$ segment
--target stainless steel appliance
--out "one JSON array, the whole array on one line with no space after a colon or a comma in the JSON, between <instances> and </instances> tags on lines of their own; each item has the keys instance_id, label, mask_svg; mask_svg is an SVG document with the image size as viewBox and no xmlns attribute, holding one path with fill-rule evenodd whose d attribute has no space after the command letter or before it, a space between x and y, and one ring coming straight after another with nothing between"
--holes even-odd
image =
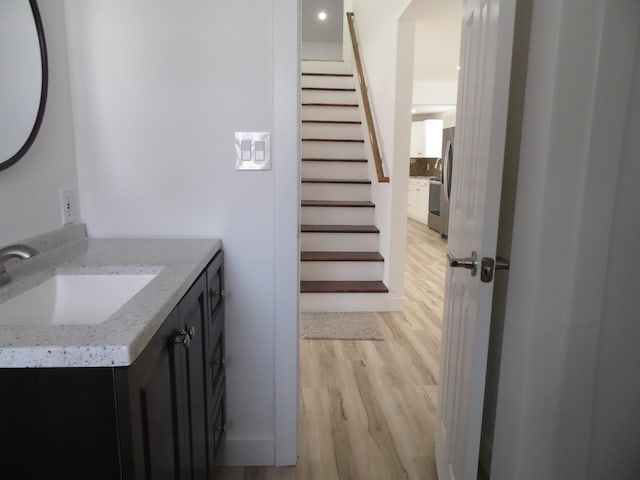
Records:
<instances>
[{"instance_id":1,"label":"stainless steel appliance","mask_svg":"<svg viewBox=\"0 0 640 480\"><path fill-rule=\"evenodd\" d=\"M453 168L454 145L455 127L450 127L443 130L443 145L442 168L442 186L440 190L440 219L441 229L439 230L443 237L448 236L449 212L449 205L451 192Z\"/></svg>"},{"instance_id":2,"label":"stainless steel appliance","mask_svg":"<svg viewBox=\"0 0 640 480\"><path fill-rule=\"evenodd\" d=\"M441 204L441 194L442 186L441 179L436 177L431 177L429 186L428 221L428 226L436 231L441 233L442 229Z\"/></svg>"}]
</instances>

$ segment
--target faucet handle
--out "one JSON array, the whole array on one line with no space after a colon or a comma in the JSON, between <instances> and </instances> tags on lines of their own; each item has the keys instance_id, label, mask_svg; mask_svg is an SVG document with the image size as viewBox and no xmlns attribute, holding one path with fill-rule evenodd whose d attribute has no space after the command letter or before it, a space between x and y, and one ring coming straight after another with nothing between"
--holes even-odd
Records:
<instances>
[{"instance_id":1,"label":"faucet handle","mask_svg":"<svg viewBox=\"0 0 640 480\"><path fill-rule=\"evenodd\" d=\"M10 278L6 271L5 262L12 258L28 259L39 253L36 249L27 245L15 244L0 248L0 286L10 282Z\"/></svg>"}]
</instances>

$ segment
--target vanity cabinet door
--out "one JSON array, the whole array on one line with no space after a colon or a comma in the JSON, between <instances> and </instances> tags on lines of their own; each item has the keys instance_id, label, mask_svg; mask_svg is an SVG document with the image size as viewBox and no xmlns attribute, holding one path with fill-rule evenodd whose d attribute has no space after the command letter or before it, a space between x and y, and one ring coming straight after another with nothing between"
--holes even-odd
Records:
<instances>
[{"instance_id":1,"label":"vanity cabinet door","mask_svg":"<svg viewBox=\"0 0 640 480\"><path fill-rule=\"evenodd\" d=\"M189 478L186 464L188 456L183 446L188 443L188 428L183 413L187 406L184 400L188 378L183 374L186 361L183 343L184 337L180 332L179 312L175 308L142 353L131 366L115 369L116 389L121 437L121 458L123 469L123 478L132 480L142 478L156 480Z\"/></svg>"},{"instance_id":2,"label":"vanity cabinet door","mask_svg":"<svg viewBox=\"0 0 640 480\"><path fill-rule=\"evenodd\" d=\"M185 420L189 427L191 434L188 444L181 446L181 451L187 451L191 462L190 467L191 475L187 478L195 480L206 480L209 468L208 451L207 412L207 391L205 387L207 380L205 372L205 361L207 350L208 311L207 302L206 277L203 273L178 305L180 328L190 335L190 347L183 350L186 355L186 362L184 370L188 379L188 391L186 397L189 406L185 409L188 416Z\"/></svg>"},{"instance_id":3,"label":"vanity cabinet door","mask_svg":"<svg viewBox=\"0 0 640 480\"><path fill-rule=\"evenodd\" d=\"M111 368L19 368L15 369L0 369L0 383L2 387L0 395L0 480L76 479L111 480L120 478L120 454L119 450L116 401L113 389L113 373Z\"/></svg>"},{"instance_id":4,"label":"vanity cabinet door","mask_svg":"<svg viewBox=\"0 0 640 480\"><path fill-rule=\"evenodd\" d=\"M207 300L206 295L206 277L204 273L196 281L135 362L129 367L116 369L116 388L121 414L122 450L124 478L155 480L207 480L209 468L207 457L207 435L204 356L206 349Z\"/></svg>"}]
</instances>

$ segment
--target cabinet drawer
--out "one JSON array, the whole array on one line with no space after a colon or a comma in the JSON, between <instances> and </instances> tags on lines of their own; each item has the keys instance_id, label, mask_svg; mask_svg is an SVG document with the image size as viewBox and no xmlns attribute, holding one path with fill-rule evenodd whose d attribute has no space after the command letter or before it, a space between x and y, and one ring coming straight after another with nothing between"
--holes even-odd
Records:
<instances>
[{"instance_id":1,"label":"cabinet drawer","mask_svg":"<svg viewBox=\"0 0 640 480\"><path fill-rule=\"evenodd\" d=\"M221 335L215 345L210 359L211 363L211 373L210 386L209 384L211 398L216 399L222 386L224 379L224 369L225 355L223 337Z\"/></svg>"},{"instance_id":2,"label":"cabinet drawer","mask_svg":"<svg viewBox=\"0 0 640 480\"><path fill-rule=\"evenodd\" d=\"M213 430L213 449L215 465L217 466L221 459L220 451L222 446L226 431L226 396L223 388L218 401L215 405L213 420L212 424Z\"/></svg>"}]
</instances>

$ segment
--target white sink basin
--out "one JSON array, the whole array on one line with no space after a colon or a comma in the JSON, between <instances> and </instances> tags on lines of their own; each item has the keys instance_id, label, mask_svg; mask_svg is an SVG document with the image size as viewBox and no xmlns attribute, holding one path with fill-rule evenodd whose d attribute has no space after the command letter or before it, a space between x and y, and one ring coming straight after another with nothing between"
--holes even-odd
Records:
<instances>
[{"instance_id":1,"label":"white sink basin","mask_svg":"<svg viewBox=\"0 0 640 480\"><path fill-rule=\"evenodd\" d=\"M0 325L77 325L98 324L105 321L156 276L155 274L99 274L95 275L57 275L37 286L0 304Z\"/></svg>"}]
</instances>

